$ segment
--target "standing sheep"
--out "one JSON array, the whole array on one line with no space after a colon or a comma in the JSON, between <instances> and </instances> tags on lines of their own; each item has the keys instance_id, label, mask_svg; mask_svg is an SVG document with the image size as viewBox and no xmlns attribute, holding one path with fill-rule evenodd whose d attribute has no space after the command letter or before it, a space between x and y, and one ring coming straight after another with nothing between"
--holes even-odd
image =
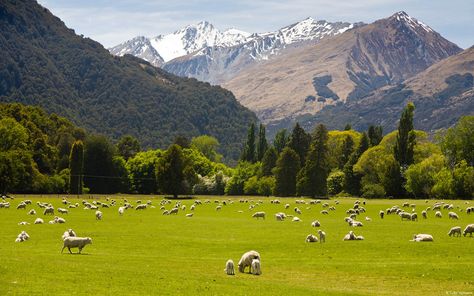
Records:
<instances>
[{"instance_id":1,"label":"standing sheep","mask_svg":"<svg viewBox=\"0 0 474 296\"><path fill-rule=\"evenodd\" d=\"M470 234L471 238L474 231L474 224L470 224L468 225L467 225L463 232L463 236L466 236L466 234Z\"/></svg>"},{"instance_id":2,"label":"standing sheep","mask_svg":"<svg viewBox=\"0 0 474 296\"><path fill-rule=\"evenodd\" d=\"M33 209L31 209L28 213L28 215L36 215L36 211Z\"/></svg>"},{"instance_id":3,"label":"standing sheep","mask_svg":"<svg viewBox=\"0 0 474 296\"><path fill-rule=\"evenodd\" d=\"M321 243L325 242L326 234L324 231L320 230L318 230L318 231L320 242Z\"/></svg>"},{"instance_id":4,"label":"standing sheep","mask_svg":"<svg viewBox=\"0 0 474 296\"><path fill-rule=\"evenodd\" d=\"M458 220L459 219L458 215L454 212L449 212L448 214L448 218L450 219L454 219Z\"/></svg>"},{"instance_id":5,"label":"standing sheep","mask_svg":"<svg viewBox=\"0 0 474 296\"><path fill-rule=\"evenodd\" d=\"M384 218L384 214L385 214L383 210L380 210L379 213L380 218L383 219Z\"/></svg>"},{"instance_id":6,"label":"standing sheep","mask_svg":"<svg viewBox=\"0 0 474 296\"><path fill-rule=\"evenodd\" d=\"M227 260L225 269L223 270L225 271L227 275L235 275L234 268L234 264L233 260L229 259L230 260Z\"/></svg>"},{"instance_id":7,"label":"standing sheep","mask_svg":"<svg viewBox=\"0 0 474 296\"><path fill-rule=\"evenodd\" d=\"M68 230L64 232L62 236L62 240L63 240L68 237L76 237L76 233L71 229L68 229Z\"/></svg>"},{"instance_id":8,"label":"standing sheep","mask_svg":"<svg viewBox=\"0 0 474 296\"><path fill-rule=\"evenodd\" d=\"M54 215L54 208L52 207L46 207L43 213L44 215L51 214L49 215Z\"/></svg>"},{"instance_id":9,"label":"standing sheep","mask_svg":"<svg viewBox=\"0 0 474 296\"><path fill-rule=\"evenodd\" d=\"M313 227L320 227L320 222L317 220L316 220L312 222L311 225Z\"/></svg>"},{"instance_id":10,"label":"standing sheep","mask_svg":"<svg viewBox=\"0 0 474 296\"><path fill-rule=\"evenodd\" d=\"M440 211L436 211L435 216L437 218L442 218L442 213Z\"/></svg>"},{"instance_id":11,"label":"standing sheep","mask_svg":"<svg viewBox=\"0 0 474 296\"><path fill-rule=\"evenodd\" d=\"M43 224L44 222L44 220L40 218L37 218L34 222L34 224Z\"/></svg>"},{"instance_id":12,"label":"standing sheep","mask_svg":"<svg viewBox=\"0 0 474 296\"><path fill-rule=\"evenodd\" d=\"M259 259L261 258L259 253L256 251L252 250L243 254L238 264L238 268L239 272L244 273L246 267L249 267L249 273L251 273L251 264L253 259Z\"/></svg>"},{"instance_id":13,"label":"standing sheep","mask_svg":"<svg viewBox=\"0 0 474 296\"><path fill-rule=\"evenodd\" d=\"M62 214L68 214L68 210L67 209L59 208L58 207L57 211Z\"/></svg>"},{"instance_id":14,"label":"standing sheep","mask_svg":"<svg viewBox=\"0 0 474 296\"><path fill-rule=\"evenodd\" d=\"M17 237L15 241L16 242L22 242L28 240L30 238L28 234L24 231L22 231Z\"/></svg>"},{"instance_id":15,"label":"standing sheep","mask_svg":"<svg viewBox=\"0 0 474 296\"><path fill-rule=\"evenodd\" d=\"M251 263L251 273L255 275L259 275L261 274L261 270L260 261L259 259L253 259Z\"/></svg>"},{"instance_id":16,"label":"standing sheep","mask_svg":"<svg viewBox=\"0 0 474 296\"><path fill-rule=\"evenodd\" d=\"M92 239L89 237L68 237L64 239L63 249L62 247L61 253L63 253L64 248L68 248L69 251L72 255L71 248L76 248L80 249L78 253L81 253L82 249L88 244L92 244Z\"/></svg>"},{"instance_id":17,"label":"standing sheep","mask_svg":"<svg viewBox=\"0 0 474 296\"><path fill-rule=\"evenodd\" d=\"M102 215L103 215L101 211L97 210L95 213L96 220L102 220Z\"/></svg>"},{"instance_id":18,"label":"standing sheep","mask_svg":"<svg viewBox=\"0 0 474 296\"><path fill-rule=\"evenodd\" d=\"M265 212L255 212L252 216L253 218L257 218L258 221L258 218L263 218L265 221Z\"/></svg>"},{"instance_id":19,"label":"standing sheep","mask_svg":"<svg viewBox=\"0 0 474 296\"><path fill-rule=\"evenodd\" d=\"M452 237L450 236L457 236L461 237L461 227L459 226L455 226L457 227L453 227L449 230L448 235L448 236Z\"/></svg>"},{"instance_id":20,"label":"standing sheep","mask_svg":"<svg viewBox=\"0 0 474 296\"><path fill-rule=\"evenodd\" d=\"M136 206L135 209L136 210L144 210L148 207L147 206L146 204L140 204Z\"/></svg>"},{"instance_id":21,"label":"standing sheep","mask_svg":"<svg viewBox=\"0 0 474 296\"><path fill-rule=\"evenodd\" d=\"M428 211L424 210L422 212L422 217L425 219L427 219L427 212Z\"/></svg>"},{"instance_id":22,"label":"standing sheep","mask_svg":"<svg viewBox=\"0 0 474 296\"><path fill-rule=\"evenodd\" d=\"M119 207L118 210L119 215L122 216L126 208L122 206L123 207Z\"/></svg>"}]
</instances>

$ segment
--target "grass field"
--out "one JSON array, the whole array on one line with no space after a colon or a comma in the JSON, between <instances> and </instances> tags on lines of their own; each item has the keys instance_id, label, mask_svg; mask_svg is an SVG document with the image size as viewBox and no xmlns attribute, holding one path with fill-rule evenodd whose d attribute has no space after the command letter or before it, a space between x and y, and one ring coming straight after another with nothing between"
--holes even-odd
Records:
<instances>
[{"instance_id":1,"label":"grass field","mask_svg":"<svg viewBox=\"0 0 474 296\"><path fill-rule=\"evenodd\" d=\"M321 215L322 205L296 205L294 199L280 198L281 204L271 204L269 198L248 198L253 201L262 200L263 204L249 212L249 203L239 203L239 198L230 198L235 201L216 212L214 200L227 200L227 197L200 197L202 201L210 199L211 203L196 207L193 218L185 218L194 200L182 200L187 209L176 216L162 216L159 203L162 198L141 197L143 201L151 199L156 207L141 211L129 209L120 217L116 207L102 209L103 221L96 221L94 211L77 208L62 216L67 220L66 224L47 225L48 217L44 217L36 201L51 202L55 208L64 207L58 197L17 196L11 203L11 209L0 209L0 295L232 295L474 295L474 237L451 238L447 236L448 229L458 225L463 228L474 221L474 214L467 215L464 210L467 206L464 201L445 201L461 208L462 212L455 208L460 217L459 221L448 219L448 210L442 210L443 218L435 219L433 211L428 212L428 220L421 219L421 211L435 201L412 200L420 218L418 222L403 221L396 215L387 216L382 220L378 215L378 211L397 204L401 207L404 200L368 200L365 206L367 212L358 216L365 226L351 229L343 220L346 210L352 207L355 199L340 198L339 206L332 200L327 202L337 208L328 215ZM237 272L235 276L228 276L223 272L227 259L232 259L236 265L243 253L253 249L261 253L262 275L256 276ZM60 254L62 244L61 235L69 228L74 229L78 235L92 237L94 243L85 247L81 255ZM321 222L321 229L327 233L327 243L305 243L306 236L311 233L316 234L317 230L309 225L316 219ZM301 222L276 221L273 214L282 211L292 215L295 205L302 210ZM409 241L416 232L433 234L434 243L415 243ZM351 230L365 237L364 241L342 241L343 236ZM31 236L27 242L15 243L14 239L23 229ZM26 210L17 210L16 206L24 197L34 201ZM17 226L20 221L33 222L38 217L42 217L47 224ZM251 219L252 211L266 211L267 220ZM35 216L28 216L27 211L33 208L39 213ZM71 197L67 200L74 203L83 200ZM124 196L112 196L120 203ZM292 206L285 212L284 203L288 203ZM134 204L137 197L126 196ZM372 217L371 223L363 219L367 216Z\"/></svg>"}]
</instances>

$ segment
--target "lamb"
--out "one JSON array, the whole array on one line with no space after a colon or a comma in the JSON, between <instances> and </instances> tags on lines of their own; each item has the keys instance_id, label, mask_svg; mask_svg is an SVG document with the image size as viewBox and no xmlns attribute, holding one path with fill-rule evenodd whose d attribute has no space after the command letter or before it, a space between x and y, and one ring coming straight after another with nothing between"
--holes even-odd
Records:
<instances>
[{"instance_id":1,"label":"lamb","mask_svg":"<svg viewBox=\"0 0 474 296\"><path fill-rule=\"evenodd\" d=\"M57 211L62 214L68 214L68 210L67 209L59 208L58 207Z\"/></svg>"},{"instance_id":2,"label":"lamb","mask_svg":"<svg viewBox=\"0 0 474 296\"><path fill-rule=\"evenodd\" d=\"M251 273L251 268L252 260L255 259L259 259L260 261L260 254L256 251L252 250L243 254L238 264L238 268L239 272L244 273L246 267L249 267L249 273Z\"/></svg>"},{"instance_id":3,"label":"lamb","mask_svg":"<svg viewBox=\"0 0 474 296\"><path fill-rule=\"evenodd\" d=\"M89 237L68 237L64 239L63 249L62 247L61 253L63 253L64 248L68 248L69 251L72 255L71 248L76 248L80 249L78 253L81 253L82 249L88 244L92 244L92 239Z\"/></svg>"},{"instance_id":4,"label":"lamb","mask_svg":"<svg viewBox=\"0 0 474 296\"><path fill-rule=\"evenodd\" d=\"M432 235L426 234L415 234L412 241L419 242L433 242L433 238Z\"/></svg>"},{"instance_id":5,"label":"lamb","mask_svg":"<svg viewBox=\"0 0 474 296\"><path fill-rule=\"evenodd\" d=\"M230 260L227 260L226 264L226 268L223 270L225 271L227 275L235 275L234 268L234 264L233 260L229 259Z\"/></svg>"},{"instance_id":6,"label":"lamb","mask_svg":"<svg viewBox=\"0 0 474 296\"><path fill-rule=\"evenodd\" d=\"M452 237L450 236L459 236L460 238L461 234L461 227L459 226L455 226L457 227L453 227L449 230L448 235L448 236Z\"/></svg>"},{"instance_id":7,"label":"lamb","mask_svg":"<svg viewBox=\"0 0 474 296\"><path fill-rule=\"evenodd\" d=\"M44 215L51 214L49 215L54 215L54 208L52 207L46 207L43 213Z\"/></svg>"},{"instance_id":8,"label":"lamb","mask_svg":"<svg viewBox=\"0 0 474 296\"><path fill-rule=\"evenodd\" d=\"M318 242L318 238L314 235L313 234L309 234L306 238L306 240L304 241L309 242Z\"/></svg>"},{"instance_id":9,"label":"lamb","mask_svg":"<svg viewBox=\"0 0 474 296\"><path fill-rule=\"evenodd\" d=\"M425 219L427 219L427 213L425 209L423 212L422 210L422 217Z\"/></svg>"},{"instance_id":10,"label":"lamb","mask_svg":"<svg viewBox=\"0 0 474 296\"><path fill-rule=\"evenodd\" d=\"M62 240L63 240L68 237L75 237L77 236L75 232L71 229L68 229L68 230L64 232L62 236Z\"/></svg>"},{"instance_id":11,"label":"lamb","mask_svg":"<svg viewBox=\"0 0 474 296\"><path fill-rule=\"evenodd\" d=\"M30 238L28 234L24 231L22 231L17 237L15 241L16 242L22 242L28 240Z\"/></svg>"},{"instance_id":12,"label":"lamb","mask_svg":"<svg viewBox=\"0 0 474 296\"><path fill-rule=\"evenodd\" d=\"M435 216L437 218L442 218L442 213L440 211L436 211Z\"/></svg>"},{"instance_id":13,"label":"lamb","mask_svg":"<svg viewBox=\"0 0 474 296\"><path fill-rule=\"evenodd\" d=\"M28 213L28 215L36 215L36 211L33 209L31 209Z\"/></svg>"},{"instance_id":14,"label":"lamb","mask_svg":"<svg viewBox=\"0 0 474 296\"><path fill-rule=\"evenodd\" d=\"M448 218L450 219L454 219L458 220L459 219L458 215L454 212L449 212L448 214Z\"/></svg>"},{"instance_id":15,"label":"lamb","mask_svg":"<svg viewBox=\"0 0 474 296\"><path fill-rule=\"evenodd\" d=\"M343 241L354 240L356 240L356 237L354 233L352 232L354 231L350 231L349 233L344 236Z\"/></svg>"},{"instance_id":16,"label":"lamb","mask_svg":"<svg viewBox=\"0 0 474 296\"><path fill-rule=\"evenodd\" d=\"M258 218L262 218L265 219L265 212L255 212L252 216L253 218L257 218L258 221Z\"/></svg>"},{"instance_id":17,"label":"lamb","mask_svg":"<svg viewBox=\"0 0 474 296\"><path fill-rule=\"evenodd\" d=\"M383 219L384 218L384 214L385 214L383 210L380 210L379 213L380 218Z\"/></svg>"},{"instance_id":18,"label":"lamb","mask_svg":"<svg viewBox=\"0 0 474 296\"><path fill-rule=\"evenodd\" d=\"M318 230L318 231L320 242L321 243L325 242L326 234L324 231L320 230Z\"/></svg>"},{"instance_id":19,"label":"lamb","mask_svg":"<svg viewBox=\"0 0 474 296\"><path fill-rule=\"evenodd\" d=\"M95 213L96 220L102 220L102 215L103 215L101 211L97 210Z\"/></svg>"},{"instance_id":20,"label":"lamb","mask_svg":"<svg viewBox=\"0 0 474 296\"><path fill-rule=\"evenodd\" d=\"M144 210L148 207L147 206L146 204L140 204L136 206L135 209L136 210Z\"/></svg>"},{"instance_id":21,"label":"lamb","mask_svg":"<svg viewBox=\"0 0 474 296\"><path fill-rule=\"evenodd\" d=\"M193 205L195 204L191 205L190 210L193 211L195 210L195 205Z\"/></svg>"},{"instance_id":22,"label":"lamb","mask_svg":"<svg viewBox=\"0 0 474 296\"><path fill-rule=\"evenodd\" d=\"M466 234L470 234L471 238L474 231L474 224L470 224L468 225L467 225L463 232L463 236L466 236Z\"/></svg>"},{"instance_id":23,"label":"lamb","mask_svg":"<svg viewBox=\"0 0 474 296\"><path fill-rule=\"evenodd\" d=\"M37 218L34 222L34 224L43 224L44 222L44 220L40 218Z\"/></svg>"},{"instance_id":24,"label":"lamb","mask_svg":"<svg viewBox=\"0 0 474 296\"><path fill-rule=\"evenodd\" d=\"M255 275L259 275L261 274L261 270L260 261L259 259L253 259L251 263L251 273Z\"/></svg>"},{"instance_id":25,"label":"lamb","mask_svg":"<svg viewBox=\"0 0 474 296\"><path fill-rule=\"evenodd\" d=\"M315 222L314 220L311 224L312 227L320 227L320 223L317 219Z\"/></svg>"}]
</instances>

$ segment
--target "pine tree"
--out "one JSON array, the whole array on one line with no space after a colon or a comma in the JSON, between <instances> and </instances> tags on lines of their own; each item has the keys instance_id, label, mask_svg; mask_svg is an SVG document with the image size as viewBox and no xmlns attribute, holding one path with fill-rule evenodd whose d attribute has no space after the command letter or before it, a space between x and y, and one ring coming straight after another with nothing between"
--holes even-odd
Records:
<instances>
[{"instance_id":1,"label":"pine tree","mask_svg":"<svg viewBox=\"0 0 474 296\"><path fill-rule=\"evenodd\" d=\"M294 150L298 155L300 159L300 166L303 167L305 162L306 155L308 151L310 144L311 140L311 136L305 132L303 128L302 129L298 122L296 124L292 132L288 145L288 147Z\"/></svg>"},{"instance_id":2,"label":"pine tree","mask_svg":"<svg viewBox=\"0 0 474 296\"><path fill-rule=\"evenodd\" d=\"M369 147L369 139L366 133L363 133L357 149L350 155L349 159L345 165L344 164L343 171L345 176L344 189L347 193L354 195L360 195L360 187L361 176L353 171L353 167L357 162L360 157Z\"/></svg>"},{"instance_id":3,"label":"pine tree","mask_svg":"<svg viewBox=\"0 0 474 296\"><path fill-rule=\"evenodd\" d=\"M382 126L375 126L371 125L368 130L368 135L370 142L370 147L372 147L378 145L381 141L383 137L383 130Z\"/></svg>"},{"instance_id":4,"label":"pine tree","mask_svg":"<svg viewBox=\"0 0 474 296\"><path fill-rule=\"evenodd\" d=\"M280 129L275 136L274 143L273 143L276 150L279 155L287 145L289 140L287 134L286 135L287 130L285 129Z\"/></svg>"},{"instance_id":5,"label":"pine tree","mask_svg":"<svg viewBox=\"0 0 474 296\"><path fill-rule=\"evenodd\" d=\"M307 155L305 166L300 171L297 178L297 195L305 195L313 197L317 195L325 195L327 191L327 183L326 181L329 173L328 156L328 149L327 145L328 137L328 131L324 125L321 124L316 127L311 144L310 149Z\"/></svg>"},{"instance_id":6,"label":"pine tree","mask_svg":"<svg viewBox=\"0 0 474 296\"><path fill-rule=\"evenodd\" d=\"M261 161L262 160L264 155L268 148L268 143L266 139L266 133L265 126L262 124L260 124L259 129L259 135L257 147L257 161Z\"/></svg>"},{"instance_id":7,"label":"pine tree","mask_svg":"<svg viewBox=\"0 0 474 296\"><path fill-rule=\"evenodd\" d=\"M69 193L72 194L82 194L83 182L84 157L84 146L82 141L77 141L73 143L71 150L69 163L70 173L70 179L69 186L70 184Z\"/></svg>"},{"instance_id":8,"label":"pine tree","mask_svg":"<svg viewBox=\"0 0 474 296\"><path fill-rule=\"evenodd\" d=\"M177 199L178 194L182 194L186 192L185 183L185 168L186 170L185 162L181 147L176 144L172 144L168 149L160 160L158 164L156 174L158 186L162 193L172 194Z\"/></svg>"},{"instance_id":9,"label":"pine tree","mask_svg":"<svg viewBox=\"0 0 474 296\"><path fill-rule=\"evenodd\" d=\"M413 103L408 103L402 113L399 124L398 128L398 132L394 149L394 156L400 165L403 172L414 160L414 155L415 135L413 129L413 115L415 107Z\"/></svg>"},{"instance_id":10,"label":"pine tree","mask_svg":"<svg viewBox=\"0 0 474 296\"><path fill-rule=\"evenodd\" d=\"M338 165L339 169L342 169L349 159L350 155L353 153L354 149L354 142L351 136L347 135L344 139L342 144L342 148L341 155L338 159Z\"/></svg>"},{"instance_id":11,"label":"pine tree","mask_svg":"<svg viewBox=\"0 0 474 296\"><path fill-rule=\"evenodd\" d=\"M244 148L241 159L248 162L255 163L256 152L255 145L255 125L253 122L248 129L247 141L244 147Z\"/></svg>"},{"instance_id":12,"label":"pine tree","mask_svg":"<svg viewBox=\"0 0 474 296\"><path fill-rule=\"evenodd\" d=\"M272 175L272 171L276 164L277 158L278 160L278 155L276 149L272 147L270 147L265 153L262 159L262 175L265 176L270 176Z\"/></svg>"},{"instance_id":13,"label":"pine tree","mask_svg":"<svg viewBox=\"0 0 474 296\"><path fill-rule=\"evenodd\" d=\"M275 180L275 184L274 195L279 196L294 196L296 192L296 178L297 174L300 169L300 160L298 155L292 148L286 147L282 152L279 157L277 161L276 166L274 170Z\"/></svg>"}]
</instances>

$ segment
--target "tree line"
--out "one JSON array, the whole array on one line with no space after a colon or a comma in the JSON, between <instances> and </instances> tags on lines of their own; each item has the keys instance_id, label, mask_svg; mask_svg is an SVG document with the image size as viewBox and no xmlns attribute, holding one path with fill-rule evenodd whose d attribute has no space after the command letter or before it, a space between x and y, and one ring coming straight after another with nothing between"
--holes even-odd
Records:
<instances>
[{"instance_id":1,"label":"tree line","mask_svg":"<svg viewBox=\"0 0 474 296\"><path fill-rule=\"evenodd\" d=\"M332 195L374 197L455 198L472 198L474 193L474 116L463 116L455 126L438 134L433 138L424 132L415 130L413 126L414 104L408 104L401 115L398 129L384 136L382 126L370 126L366 132L357 132L348 125L341 131L329 131L322 123L308 133L297 123L291 132L281 129L271 142L267 141L264 125L250 124L239 163L232 169L221 162L223 156L218 153L219 143L216 138L206 135L199 136L189 139L183 136L176 137L173 144L167 149L150 149L142 151L139 141L132 136L125 136L115 143L105 136L92 134L76 127L66 119L55 115L48 115L41 108L14 104L0 104L0 192L5 193L64 193L77 194L92 193L105 194L116 193L171 194L176 196L185 194L306 196L323 197Z\"/></svg>"}]
</instances>

